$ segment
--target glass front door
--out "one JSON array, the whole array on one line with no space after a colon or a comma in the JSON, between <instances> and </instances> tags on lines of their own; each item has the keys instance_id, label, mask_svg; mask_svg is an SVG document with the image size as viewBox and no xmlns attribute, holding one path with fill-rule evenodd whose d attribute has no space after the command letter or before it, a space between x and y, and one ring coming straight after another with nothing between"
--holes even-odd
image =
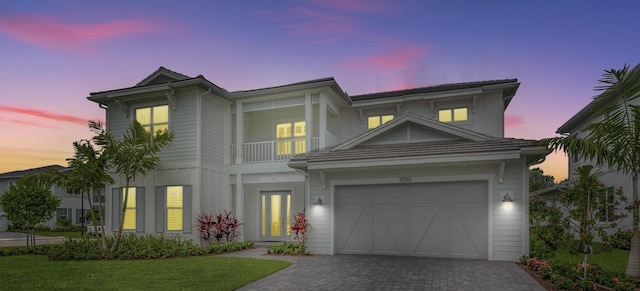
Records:
<instances>
[{"instance_id":1,"label":"glass front door","mask_svg":"<svg viewBox=\"0 0 640 291\"><path fill-rule=\"evenodd\" d=\"M261 192L261 241L282 241L289 240L291 233L290 229L291 219L291 193L287 192Z\"/></svg>"}]
</instances>

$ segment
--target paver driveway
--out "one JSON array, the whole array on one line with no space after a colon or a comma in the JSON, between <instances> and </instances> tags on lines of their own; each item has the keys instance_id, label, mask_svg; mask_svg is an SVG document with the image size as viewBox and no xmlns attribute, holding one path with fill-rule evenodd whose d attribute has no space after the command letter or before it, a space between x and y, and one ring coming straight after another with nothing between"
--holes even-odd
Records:
<instances>
[{"instance_id":1,"label":"paver driveway","mask_svg":"<svg viewBox=\"0 0 640 291\"><path fill-rule=\"evenodd\" d=\"M252 250L228 255L237 256L245 256L272 259L284 259L293 262L291 266L281 271L245 286L238 290L402 290L543 290L545 289L513 262L497 262L482 260L447 259L437 258L384 256L358 255L316 255L305 257L266 256L263 249Z\"/></svg>"}]
</instances>

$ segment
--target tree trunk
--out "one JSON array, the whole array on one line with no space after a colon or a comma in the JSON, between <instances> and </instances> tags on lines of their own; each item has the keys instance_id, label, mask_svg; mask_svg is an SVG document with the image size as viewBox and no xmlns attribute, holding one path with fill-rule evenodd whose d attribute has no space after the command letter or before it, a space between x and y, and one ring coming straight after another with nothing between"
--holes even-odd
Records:
<instances>
[{"instance_id":1,"label":"tree trunk","mask_svg":"<svg viewBox=\"0 0 640 291\"><path fill-rule=\"evenodd\" d=\"M129 183L128 179L126 185L124 192L124 197L122 205L122 209L120 217L119 226L116 235L114 239L114 242L110 250L111 252L115 252L118 248L122 233L125 216L128 197Z\"/></svg>"},{"instance_id":2,"label":"tree trunk","mask_svg":"<svg viewBox=\"0 0 640 291\"><path fill-rule=\"evenodd\" d=\"M631 241L629 256L627 267L625 273L629 276L636 277L636 278L640 277L640 237L638 225L639 212L638 211L638 174L636 171L632 176L633 200L633 231L634 235Z\"/></svg>"}]
</instances>

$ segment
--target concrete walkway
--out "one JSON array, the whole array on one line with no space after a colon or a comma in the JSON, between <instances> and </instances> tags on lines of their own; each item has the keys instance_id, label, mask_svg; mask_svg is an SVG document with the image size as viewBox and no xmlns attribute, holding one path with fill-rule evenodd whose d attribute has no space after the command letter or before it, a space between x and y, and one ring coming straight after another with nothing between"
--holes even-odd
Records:
<instances>
[{"instance_id":1,"label":"concrete walkway","mask_svg":"<svg viewBox=\"0 0 640 291\"><path fill-rule=\"evenodd\" d=\"M22 246L26 246L26 233L20 233L4 231L0 233L0 247L9 247ZM36 245L55 244L60 242L64 240L64 237L54 237L42 236L36 235L35 240L36 238Z\"/></svg>"},{"instance_id":2,"label":"concrete walkway","mask_svg":"<svg viewBox=\"0 0 640 291\"><path fill-rule=\"evenodd\" d=\"M293 263L290 267L238 289L241 290L546 290L513 262L498 262L482 260L448 259L437 258L357 255L317 255L301 257L267 255L264 246L250 250L222 255L227 256L285 260Z\"/></svg>"}]
</instances>

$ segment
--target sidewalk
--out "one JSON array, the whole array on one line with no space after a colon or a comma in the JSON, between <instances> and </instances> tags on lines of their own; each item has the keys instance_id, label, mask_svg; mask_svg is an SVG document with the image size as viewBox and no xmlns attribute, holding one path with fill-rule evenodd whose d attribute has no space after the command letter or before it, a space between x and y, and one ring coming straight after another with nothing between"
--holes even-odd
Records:
<instances>
[{"instance_id":1,"label":"sidewalk","mask_svg":"<svg viewBox=\"0 0 640 291\"><path fill-rule=\"evenodd\" d=\"M26 246L26 234L24 233L8 232L0 232L0 247L9 247ZM64 239L64 237L52 237L42 236L36 235L35 240L36 238L36 245L56 244L62 242Z\"/></svg>"}]
</instances>

